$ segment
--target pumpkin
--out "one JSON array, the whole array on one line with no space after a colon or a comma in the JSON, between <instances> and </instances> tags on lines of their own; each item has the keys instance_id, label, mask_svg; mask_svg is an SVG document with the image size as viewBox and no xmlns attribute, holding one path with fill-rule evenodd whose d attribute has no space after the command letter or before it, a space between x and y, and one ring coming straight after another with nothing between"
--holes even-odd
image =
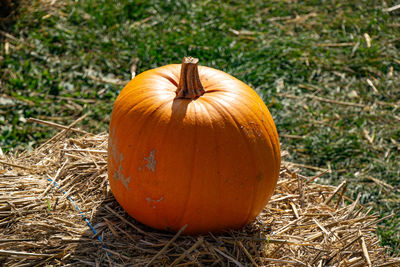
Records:
<instances>
[{"instance_id":1,"label":"pumpkin","mask_svg":"<svg viewBox=\"0 0 400 267\"><path fill-rule=\"evenodd\" d=\"M116 199L126 212L137 220L153 228L170 231L177 231L187 224L184 234L196 234L241 228L253 220L262 210L272 195L276 185L280 169L280 149L277 131L272 118L266 106L257 93L244 83L224 72L211 68L198 65L198 59L185 57L182 64L172 64L146 71L132 79L121 91L113 106L108 145L108 173L111 189Z\"/></svg>"}]
</instances>

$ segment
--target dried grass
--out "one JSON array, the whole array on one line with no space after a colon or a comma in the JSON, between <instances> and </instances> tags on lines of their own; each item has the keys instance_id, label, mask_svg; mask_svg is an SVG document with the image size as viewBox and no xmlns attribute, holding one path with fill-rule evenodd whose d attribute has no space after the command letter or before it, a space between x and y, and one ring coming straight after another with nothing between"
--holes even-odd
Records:
<instances>
[{"instance_id":1,"label":"dried grass","mask_svg":"<svg viewBox=\"0 0 400 267\"><path fill-rule=\"evenodd\" d=\"M47 266L52 265L77 266L162 266L166 265L181 266L193 265L206 266L256 266L260 265L279 266L400 266L400 259L391 258L381 246L376 233L377 223L380 219L357 201L345 200L344 194L347 185L345 181L336 187L312 183L318 177L305 177L288 165L282 167L277 188L270 202L253 223L244 229L216 235L185 236L153 230L135 221L123 211L113 197L107 181L106 160L107 134L87 134L71 135L78 120L54 137L36 150L15 156L5 156L1 159L0 180L0 264L7 266Z\"/></svg>"}]
</instances>

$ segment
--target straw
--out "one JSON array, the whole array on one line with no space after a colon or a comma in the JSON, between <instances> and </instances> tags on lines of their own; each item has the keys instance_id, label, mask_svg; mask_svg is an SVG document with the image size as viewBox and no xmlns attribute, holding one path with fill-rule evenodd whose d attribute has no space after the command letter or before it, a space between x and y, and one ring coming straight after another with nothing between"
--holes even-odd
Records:
<instances>
[{"instance_id":1,"label":"straw","mask_svg":"<svg viewBox=\"0 0 400 267\"><path fill-rule=\"evenodd\" d=\"M348 199L344 194L348 181L344 181L338 186L319 185L312 181L323 175L326 171L311 177L301 175L301 166L283 166L275 193L260 215L249 225L242 229L194 237L182 235L183 228L177 234L157 231L139 223L125 213L113 197L107 179L107 133L92 134L74 130L78 121L68 126L44 122L46 126L62 129L60 133L32 152L25 152L17 156L5 155L0 163L0 263L5 266L74 266L78 265L93 266L190 266L194 265L247 266L400 266L400 259L390 255L388 248L382 247L376 233L377 223L390 217L381 218L374 214L369 214L371 209L360 204L361 194L349 205L342 199Z\"/></svg>"}]
</instances>

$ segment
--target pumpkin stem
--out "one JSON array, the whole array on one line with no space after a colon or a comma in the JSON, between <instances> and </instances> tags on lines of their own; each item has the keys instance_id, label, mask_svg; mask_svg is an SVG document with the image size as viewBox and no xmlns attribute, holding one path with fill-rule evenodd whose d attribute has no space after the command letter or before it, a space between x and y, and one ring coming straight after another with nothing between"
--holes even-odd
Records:
<instances>
[{"instance_id":1,"label":"pumpkin stem","mask_svg":"<svg viewBox=\"0 0 400 267\"><path fill-rule=\"evenodd\" d=\"M205 91L201 83L198 71L198 65L199 59L191 57L184 57L181 67L181 71L179 83L178 87L176 91L177 98L194 99L204 94Z\"/></svg>"}]
</instances>

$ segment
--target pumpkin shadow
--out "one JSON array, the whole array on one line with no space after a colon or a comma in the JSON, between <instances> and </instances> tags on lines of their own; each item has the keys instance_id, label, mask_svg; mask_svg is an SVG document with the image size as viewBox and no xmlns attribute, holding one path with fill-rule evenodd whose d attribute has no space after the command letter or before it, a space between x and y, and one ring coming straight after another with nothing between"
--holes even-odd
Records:
<instances>
[{"instance_id":1,"label":"pumpkin shadow","mask_svg":"<svg viewBox=\"0 0 400 267\"><path fill-rule=\"evenodd\" d=\"M235 240L237 236L252 237L256 236L258 232L254 222L240 230L222 233L191 236L182 235L176 239L174 243L169 244L168 249L159 255L159 253L170 240L174 238L175 233L171 233L154 229L140 223L126 213L111 194L103 199L100 205L93 207L92 216L90 209L87 213L87 222L89 226L80 239L74 251L70 252L70 259L62 263L77 266L145 266L156 257L150 266L164 266L169 265L180 256L184 254L188 254L180 261L193 263L189 266L197 265L202 267L205 262L205 266L229 266L233 263L227 258L221 257L217 258L213 258L214 251L208 251L207 246L227 246L220 240ZM194 251L187 253L191 247L198 243L200 239L204 240L204 244L198 247L198 251ZM244 255L240 261L243 261L244 266L252 265ZM265 248L261 246L255 249L260 253ZM199 255L203 255L196 264L196 259ZM192 257L191 253L196 254Z\"/></svg>"},{"instance_id":2,"label":"pumpkin shadow","mask_svg":"<svg viewBox=\"0 0 400 267\"><path fill-rule=\"evenodd\" d=\"M169 239L173 237L173 234L152 229L142 224L131 217L123 210L112 194L104 199L101 204L84 213L87 219L83 218L87 225L86 229L83 233L75 248L71 253L70 260L62 263L77 266L145 266L150 260L159 250L159 246L154 247L155 240L147 244L142 240L148 240L148 236L156 235L158 239Z\"/></svg>"}]
</instances>

